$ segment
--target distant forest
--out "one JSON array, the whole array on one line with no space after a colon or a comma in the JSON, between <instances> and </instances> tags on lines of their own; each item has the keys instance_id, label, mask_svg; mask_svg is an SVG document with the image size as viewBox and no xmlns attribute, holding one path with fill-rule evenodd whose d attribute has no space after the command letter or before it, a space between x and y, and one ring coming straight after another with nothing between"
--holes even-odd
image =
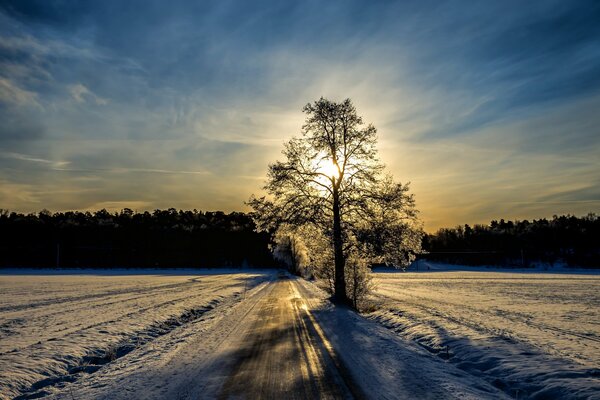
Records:
<instances>
[{"instance_id":1,"label":"distant forest","mask_svg":"<svg viewBox=\"0 0 600 400\"><path fill-rule=\"evenodd\" d=\"M572 266L600 268L600 218L593 213L583 217L569 216L555 216L551 219L546 219L515 221L493 221L488 225L461 226L441 229L434 234L425 235L422 248L429 253L421 256L429 260L468 265L497 265L521 267L529 267L536 263L553 264L559 262Z\"/></svg>"},{"instance_id":2,"label":"distant forest","mask_svg":"<svg viewBox=\"0 0 600 400\"><path fill-rule=\"evenodd\" d=\"M93 212L76 212L54 213L43 211L38 214L21 214L0 209L0 267L102 267L203 267L248 266L272 267L276 265L269 249L269 233L255 233L255 225L248 214L236 212L226 214L222 212L179 211L172 209L150 212L136 213L127 208L115 214L104 210Z\"/></svg>"},{"instance_id":3,"label":"distant forest","mask_svg":"<svg viewBox=\"0 0 600 400\"><path fill-rule=\"evenodd\" d=\"M270 249L272 238L269 233L257 233L251 215L240 212L226 213L220 212L185 211L172 209L150 212L136 213L129 209L114 213L103 210L95 212L79 212L24 214L0 210L0 267L58 267L63 268L86 267L212 267L243 266L275 267L279 264L273 259ZM488 225L467 225L441 229L434 234L425 235L423 241L424 258L434 261L471 265L498 265L520 267L528 267L540 262L550 264L562 262L572 266L600 268L600 217L590 214L583 217L568 215L530 221L493 221Z\"/></svg>"}]
</instances>

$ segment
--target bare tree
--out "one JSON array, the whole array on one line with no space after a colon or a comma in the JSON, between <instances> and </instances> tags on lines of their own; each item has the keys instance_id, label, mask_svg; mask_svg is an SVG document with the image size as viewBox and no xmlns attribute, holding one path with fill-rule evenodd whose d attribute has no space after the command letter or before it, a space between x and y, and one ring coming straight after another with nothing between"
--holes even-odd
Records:
<instances>
[{"instance_id":1,"label":"bare tree","mask_svg":"<svg viewBox=\"0 0 600 400\"><path fill-rule=\"evenodd\" d=\"M268 179L264 188L270 196L250 199L249 205L253 207L255 220L260 229L274 229L283 224L294 226L311 226L329 239L333 255L334 277L334 300L343 303L350 303L346 277L346 264L349 257L360 258L369 262L388 262L398 266L406 265L420 248L421 230L418 224L413 196L408 194L408 186L393 182L391 176L384 174L384 166L378 158L376 129L372 124L365 125L349 98L338 104L323 98L306 105L302 110L307 116L302 129L302 135L287 142L283 151L285 160L269 165Z\"/></svg>"}]
</instances>

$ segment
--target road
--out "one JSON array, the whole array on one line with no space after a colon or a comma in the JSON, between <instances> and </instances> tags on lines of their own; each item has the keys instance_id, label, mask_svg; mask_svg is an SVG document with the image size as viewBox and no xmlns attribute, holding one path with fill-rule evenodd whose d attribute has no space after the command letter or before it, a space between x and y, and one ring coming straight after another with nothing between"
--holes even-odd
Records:
<instances>
[{"instance_id":1,"label":"road","mask_svg":"<svg viewBox=\"0 0 600 400\"><path fill-rule=\"evenodd\" d=\"M144 400L251 399L340 399L363 398L392 399L495 399L506 398L497 389L433 357L416 345L400 341L388 330L344 308L332 307L326 300L326 294L305 281L270 272L250 287L240 282L231 289L220 289L215 308L207 307L199 317L155 338L123 356L90 373L68 375L55 385L46 386L32 396L45 396L50 399ZM223 275L222 280L235 282L238 277ZM197 288L196 296L203 297L202 288Z\"/></svg>"},{"instance_id":2,"label":"road","mask_svg":"<svg viewBox=\"0 0 600 400\"><path fill-rule=\"evenodd\" d=\"M273 283L270 292L261 298L256 307L255 321L241 339L242 347L233 353L232 367L223 385L219 398L278 399L342 399L353 398L336 365L335 356L327 346L327 341L309 312L304 299L293 281L282 277Z\"/></svg>"}]
</instances>

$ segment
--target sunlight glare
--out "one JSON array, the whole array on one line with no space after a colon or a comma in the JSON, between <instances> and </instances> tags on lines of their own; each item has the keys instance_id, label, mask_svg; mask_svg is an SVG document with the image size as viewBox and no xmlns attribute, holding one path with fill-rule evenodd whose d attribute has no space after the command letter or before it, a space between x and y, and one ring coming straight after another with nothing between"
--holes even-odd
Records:
<instances>
[{"instance_id":1,"label":"sunlight glare","mask_svg":"<svg viewBox=\"0 0 600 400\"><path fill-rule=\"evenodd\" d=\"M337 166L334 163L329 160L323 160L318 166L317 171L318 169L318 172L322 173L329 177L337 177L339 173Z\"/></svg>"}]
</instances>

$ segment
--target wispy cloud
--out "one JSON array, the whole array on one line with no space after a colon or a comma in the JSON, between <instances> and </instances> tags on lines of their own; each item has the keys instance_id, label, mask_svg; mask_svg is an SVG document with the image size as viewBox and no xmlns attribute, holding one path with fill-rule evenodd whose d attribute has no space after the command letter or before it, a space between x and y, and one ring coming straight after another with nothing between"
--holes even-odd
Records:
<instances>
[{"instance_id":1,"label":"wispy cloud","mask_svg":"<svg viewBox=\"0 0 600 400\"><path fill-rule=\"evenodd\" d=\"M80 103L84 103L90 101L94 102L96 104L101 105L105 105L109 102L107 100L98 96L92 92L85 86L79 83L73 85L69 85L68 89L70 94L76 102Z\"/></svg>"},{"instance_id":2,"label":"wispy cloud","mask_svg":"<svg viewBox=\"0 0 600 400\"><path fill-rule=\"evenodd\" d=\"M65 168L57 167L53 169L58 171L73 172L95 172L112 173L119 174L138 173L161 174L179 174L204 175L208 175L211 173L208 171L196 171L174 170L155 169L133 168L99 168L93 169L71 168Z\"/></svg>"},{"instance_id":3,"label":"wispy cloud","mask_svg":"<svg viewBox=\"0 0 600 400\"><path fill-rule=\"evenodd\" d=\"M0 103L3 103L16 106L38 106L39 104L37 100L37 93L23 89L19 87L13 82L9 80L0 77Z\"/></svg>"},{"instance_id":4,"label":"wispy cloud","mask_svg":"<svg viewBox=\"0 0 600 400\"><path fill-rule=\"evenodd\" d=\"M109 207L163 207L239 209L251 193L259 191L268 163L279 157L282 143L301 131L303 104L323 96L338 100L351 97L364 118L378 126L382 158L400 181L411 181L428 230L457 223L485 222L493 218L520 218L599 209L592 186L599 182L600 124L596 111L600 105L600 6L592 0L573 3L558 1L479 3L465 7L449 0L430 4L417 1L368 3L357 1L250 3L239 1L208 3L181 0L169 4L102 1L62 5L6 0L0 9L0 180L16 190L2 192L0 206L22 210Z\"/></svg>"},{"instance_id":5,"label":"wispy cloud","mask_svg":"<svg viewBox=\"0 0 600 400\"><path fill-rule=\"evenodd\" d=\"M68 161L59 161L42 158L24 154L14 153L0 153L0 156L7 158L18 160L47 165L55 169L63 168L71 163Z\"/></svg>"}]
</instances>

